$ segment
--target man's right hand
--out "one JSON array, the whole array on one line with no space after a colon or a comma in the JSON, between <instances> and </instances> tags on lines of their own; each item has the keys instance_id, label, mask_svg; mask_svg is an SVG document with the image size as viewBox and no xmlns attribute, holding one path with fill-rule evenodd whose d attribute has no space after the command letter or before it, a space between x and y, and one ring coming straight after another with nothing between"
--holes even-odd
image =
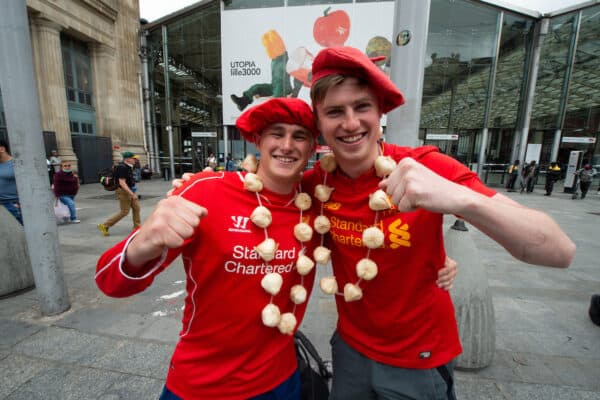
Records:
<instances>
[{"instance_id":1,"label":"man's right hand","mask_svg":"<svg viewBox=\"0 0 600 400\"><path fill-rule=\"evenodd\" d=\"M136 237L132 240L127 249L127 263L133 267L142 266L151 260L160 256L165 248L177 248L183 245L186 239L191 237L200 223L201 218L207 215L207 211L204 207L178 196L173 196L160 201L155 209L141 227Z\"/></svg>"}]
</instances>

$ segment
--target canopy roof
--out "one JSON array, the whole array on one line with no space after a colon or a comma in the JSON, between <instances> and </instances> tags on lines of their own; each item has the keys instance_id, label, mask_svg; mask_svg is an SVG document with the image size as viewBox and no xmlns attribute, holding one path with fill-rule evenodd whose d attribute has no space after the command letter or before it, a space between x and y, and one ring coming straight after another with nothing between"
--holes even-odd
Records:
<instances>
[{"instance_id":1,"label":"canopy roof","mask_svg":"<svg viewBox=\"0 0 600 400\"><path fill-rule=\"evenodd\" d=\"M549 17L578 9L584 7L600 3L598 0L480 0L481 2L486 3L510 10L535 17L549 16Z\"/></svg>"}]
</instances>

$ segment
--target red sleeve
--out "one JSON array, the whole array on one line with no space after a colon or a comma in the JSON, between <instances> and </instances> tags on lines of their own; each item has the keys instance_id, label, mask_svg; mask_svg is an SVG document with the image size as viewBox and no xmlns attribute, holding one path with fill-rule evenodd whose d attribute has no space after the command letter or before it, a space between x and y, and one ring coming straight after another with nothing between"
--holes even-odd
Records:
<instances>
[{"instance_id":1,"label":"red sleeve","mask_svg":"<svg viewBox=\"0 0 600 400\"><path fill-rule=\"evenodd\" d=\"M180 255L188 244L193 240L193 237L186 240L182 246L176 249L165 249L160 257L150 261L143 267L146 272L143 276L135 277L128 276L123 270L123 265L126 265L126 261L125 252L130 242L137 234L137 230L124 240L106 251L101 256L97 264L95 279L97 285L102 292L111 297L127 297L142 292L153 283L154 278L161 272L170 265L170 263ZM180 188L175 191L173 195L181 195L185 198L193 201L194 193L199 193L196 191L186 192L196 180L207 176L207 174L196 174ZM217 176L220 174L212 174Z\"/></svg>"},{"instance_id":2,"label":"red sleeve","mask_svg":"<svg viewBox=\"0 0 600 400\"><path fill-rule=\"evenodd\" d=\"M143 276L137 277L128 276L123 270L123 265L126 265L125 252L129 243L138 232L137 230L124 240L109 249L101 255L97 264L95 277L96 283L99 289L108 296L115 297L125 297L142 292L151 285L155 277L161 272L182 252L183 248L165 250L161 256L147 263L145 267L147 271Z\"/></svg>"}]
</instances>

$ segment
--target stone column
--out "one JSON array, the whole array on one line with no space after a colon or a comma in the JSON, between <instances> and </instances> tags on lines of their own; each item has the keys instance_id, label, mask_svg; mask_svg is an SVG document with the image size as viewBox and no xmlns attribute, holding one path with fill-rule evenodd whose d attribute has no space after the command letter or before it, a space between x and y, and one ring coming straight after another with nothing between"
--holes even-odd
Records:
<instances>
[{"instance_id":1,"label":"stone column","mask_svg":"<svg viewBox=\"0 0 600 400\"><path fill-rule=\"evenodd\" d=\"M61 25L41 17L32 18L32 43L36 63L37 83L40 98L42 117L42 130L55 131L59 156L63 159L76 162L76 158L72 146L68 112L60 37Z\"/></svg>"},{"instance_id":2,"label":"stone column","mask_svg":"<svg viewBox=\"0 0 600 400\"><path fill-rule=\"evenodd\" d=\"M115 108L114 84L116 73L116 52L114 47L99 43L90 44L91 59L92 63L92 73L94 100L96 115L97 133L99 136L112 137L114 144L118 144L119 140L113 134L115 130L115 119L117 110Z\"/></svg>"}]
</instances>

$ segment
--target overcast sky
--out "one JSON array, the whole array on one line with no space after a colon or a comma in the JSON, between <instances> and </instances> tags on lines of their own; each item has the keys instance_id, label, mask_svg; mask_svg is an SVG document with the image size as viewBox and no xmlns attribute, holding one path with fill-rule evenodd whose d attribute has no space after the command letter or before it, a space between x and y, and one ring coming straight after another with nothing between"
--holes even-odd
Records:
<instances>
[{"instance_id":1,"label":"overcast sky","mask_svg":"<svg viewBox=\"0 0 600 400\"><path fill-rule=\"evenodd\" d=\"M179 10L189 5L200 2L198 0L140 0L140 11L141 17L151 22L164 16ZM497 3L504 5L508 5L513 4L519 7L546 13L556 10L562 9L574 4L582 3L584 0L498 0Z\"/></svg>"}]
</instances>

